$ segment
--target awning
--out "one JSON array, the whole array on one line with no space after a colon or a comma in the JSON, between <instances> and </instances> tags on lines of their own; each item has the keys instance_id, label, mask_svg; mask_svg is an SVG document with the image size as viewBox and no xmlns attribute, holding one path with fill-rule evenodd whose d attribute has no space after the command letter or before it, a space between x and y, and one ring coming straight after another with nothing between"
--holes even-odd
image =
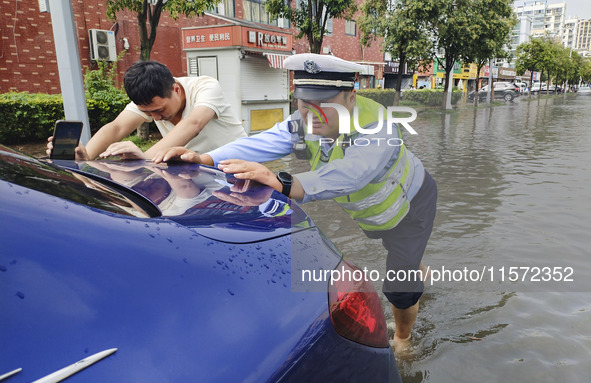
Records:
<instances>
[{"instance_id":1,"label":"awning","mask_svg":"<svg viewBox=\"0 0 591 383\"><path fill-rule=\"evenodd\" d=\"M277 69L283 69L283 64L284 60L288 57L291 55L277 54L264 52L263 54L267 59L270 67Z\"/></svg>"}]
</instances>

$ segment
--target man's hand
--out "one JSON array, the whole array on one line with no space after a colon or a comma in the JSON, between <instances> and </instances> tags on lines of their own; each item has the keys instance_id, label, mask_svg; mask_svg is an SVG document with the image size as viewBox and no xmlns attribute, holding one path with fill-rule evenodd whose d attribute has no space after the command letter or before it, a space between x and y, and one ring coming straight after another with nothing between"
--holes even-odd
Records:
<instances>
[{"instance_id":1,"label":"man's hand","mask_svg":"<svg viewBox=\"0 0 591 383\"><path fill-rule=\"evenodd\" d=\"M85 147L81 144L79 144L75 149L75 160L78 161L86 161L90 160L90 159L87 152ZM51 153L53 149L53 136L50 136L48 139L46 152L47 156L51 156Z\"/></svg>"},{"instance_id":2,"label":"man's hand","mask_svg":"<svg viewBox=\"0 0 591 383\"><path fill-rule=\"evenodd\" d=\"M178 160L195 163L202 164L203 162L201 159L200 155L182 146L178 146L157 152L155 156L152 159L153 162L157 164L163 162L167 162L173 160Z\"/></svg>"},{"instance_id":3,"label":"man's hand","mask_svg":"<svg viewBox=\"0 0 591 383\"><path fill-rule=\"evenodd\" d=\"M124 141L111 144L106 151L100 154L100 158L104 158L112 156L121 156L122 159L146 159L143 153L133 142L129 141Z\"/></svg>"},{"instance_id":4,"label":"man's hand","mask_svg":"<svg viewBox=\"0 0 591 383\"><path fill-rule=\"evenodd\" d=\"M244 161L242 160L230 159L232 160L225 160L220 162L218 168L226 173L233 174L237 179L246 180L252 180L268 186L280 192L282 191L283 186L278 180L276 175L263 165L255 162Z\"/></svg>"}]
</instances>

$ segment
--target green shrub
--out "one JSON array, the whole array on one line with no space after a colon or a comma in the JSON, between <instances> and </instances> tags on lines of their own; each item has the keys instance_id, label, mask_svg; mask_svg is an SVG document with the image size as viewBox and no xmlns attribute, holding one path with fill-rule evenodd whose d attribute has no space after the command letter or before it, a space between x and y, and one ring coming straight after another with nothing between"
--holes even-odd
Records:
<instances>
[{"instance_id":1,"label":"green shrub","mask_svg":"<svg viewBox=\"0 0 591 383\"><path fill-rule=\"evenodd\" d=\"M400 105L411 104L426 106L441 107L443 100L443 91L438 89L433 90L429 89L422 89L420 90L407 90L403 91L403 96ZM392 106L394 101L395 90L391 89L366 89L357 91L358 95L369 98L385 106ZM461 99L462 95L461 91L454 91L452 94L452 104L456 103Z\"/></svg>"},{"instance_id":2,"label":"green shrub","mask_svg":"<svg viewBox=\"0 0 591 383\"><path fill-rule=\"evenodd\" d=\"M437 107L442 106L443 100L443 90L420 89L422 90L408 90L404 92L403 100L405 101L415 102L421 105L428 106L433 106ZM456 104L460 100L462 96L462 91L452 91L452 104Z\"/></svg>"},{"instance_id":3,"label":"green shrub","mask_svg":"<svg viewBox=\"0 0 591 383\"><path fill-rule=\"evenodd\" d=\"M0 122L0 143L10 145L22 142L43 140L52 135L55 121L65 118L62 99L62 95L35 94L10 92L10 93L0 94L0 112L3 117ZM93 133L106 123L112 121L125 107L129 101L123 90L103 92L97 92L92 99L87 94L87 106L91 132Z\"/></svg>"},{"instance_id":4,"label":"green shrub","mask_svg":"<svg viewBox=\"0 0 591 383\"><path fill-rule=\"evenodd\" d=\"M359 95L373 100L385 106L392 106L394 101L395 90L391 89L366 89L362 90L358 90L357 93Z\"/></svg>"},{"instance_id":5,"label":"green shrub","mask_svg":"<svg viewBox=\"0 0 591 383\"><path fill-rule=\"evenodd\" d=\"M0 95L0 112L3 117L0 123L0 143L9 145L21 142L43 140L53 134L53 128L56 120L64 119L63 99L61 95L37 94L30 94L26 92L11 92ZM96 70L87 70L84 76L86 95L86 101L91 132L94 133L105 124L113 120L125 107L130 102L124 91L116 87L117 62L110 63L98 61ZM118 61L125 52L124 50L118 58Z\"/></svg>"}]
</instances>

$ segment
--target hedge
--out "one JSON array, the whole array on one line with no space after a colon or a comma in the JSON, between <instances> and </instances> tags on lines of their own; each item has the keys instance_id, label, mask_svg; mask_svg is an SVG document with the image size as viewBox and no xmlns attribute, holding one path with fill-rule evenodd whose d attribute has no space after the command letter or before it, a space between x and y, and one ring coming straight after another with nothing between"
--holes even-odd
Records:
<instances>
[{"instance_id":1,"label":"hedge","mask_svg":"<svg viewBox=\"0 0 591 383\"><path fill-rule=\"evenodd\" d=\"M62 95L37 94L11 92L0 95L0 113L3 117L0 123L0 143L9 145L21 142L44 140L53 134L53 128L56 120L64 119ZM126 106L129 100L123 91L111 92L95 93L92 99L87 95L87 106L91 132L96 132L100 127L114 119Z\"/></svg>"},{"instance_id":2,"label":"hedge","mask_svg":"<svg viewBox=\"0 0 591 383\"><path fill-rule=\"evenodd\" d=\"M35 94L11 92L0 95L0 113L3 117L0 123L0 143L9 145L21 142L44 140L52 134L55 121L64 118L62 95ZM100 127L114 119L125 107L130 102L124 91L120 90L94 91L92 98L87 94L87 104L91 133L95 133ZM442 103L443 92L439 90L421 89L423 90L407 90L403 92L403 98L401 105L407 104L440 107ZM386 106L391 106L393 103L395 91L390 89L385 90L377 89L358 90L359 95L372 99ZM452 104L456 103L462 96L461 92L453 91L452 96Z\"/></svg>"},{"instance_id":3,"label":"hedge","mask_svg":"<svg viewBox=\"0 0 591 383\"><path fill-rule=\"evenodd\" d=\"M421 89L419 90L407 90L403 91L403 97L400 104L401 105L409 104L426 106L441 107L443 102L443 90ZM393 105L395 91L392 89L366 89L364 90L358 90L357 94L374 100L386 106L390 106ZM462 98L462 91L452 91L452 104L456 103Z\"/></svg>"}]
</instances>

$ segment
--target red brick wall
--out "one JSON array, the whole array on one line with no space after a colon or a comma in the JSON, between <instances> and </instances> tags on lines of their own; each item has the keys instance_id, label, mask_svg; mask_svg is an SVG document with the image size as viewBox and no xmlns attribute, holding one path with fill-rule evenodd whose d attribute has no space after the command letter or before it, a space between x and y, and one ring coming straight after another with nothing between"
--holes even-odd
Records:
<instances>
[{"instance_id":1,"label":"red brick wall","mask_svg":"<svg viewBox=\"0 0 591 383\"><path fill-rule=\"evenodd\" d=\"M0 93L11 91L21 91L49 93L61 93L50 13L39 13L38 1L26 0L0 0ZM139 59L139 36L136 15L130 12L120 12L117 16L116 24L106 18L106 6L104 0L73 0L72 4L78 39L78 45L83 73L90 67L88 29L118 29L116 36L117 53L122 52L125 38L129 40L130 48L120 62L118 68L120 82L125 71L131 64ZM167 65L175 76L186 76L186 56L182 49L181 28L186 27L221 24L226 22L210 16L198 17L190 19L181 16L175 21L165 12L161 18L151 58ZM325 36L323 46L329 46L335 55L347 60L380 62L384 60L379 44L375 43L369 48L362 48L359 42L360 36L349 36L344 34L345 20L334 20L332 36ZM294 40L294 48L297 53L309 52L309 46L305 38L300 40ZM236 16L242 18L243 10L241 0L236 0ZM292 27L292 32L296 35L296 30Z\"/></svg>"}]
</instances>

